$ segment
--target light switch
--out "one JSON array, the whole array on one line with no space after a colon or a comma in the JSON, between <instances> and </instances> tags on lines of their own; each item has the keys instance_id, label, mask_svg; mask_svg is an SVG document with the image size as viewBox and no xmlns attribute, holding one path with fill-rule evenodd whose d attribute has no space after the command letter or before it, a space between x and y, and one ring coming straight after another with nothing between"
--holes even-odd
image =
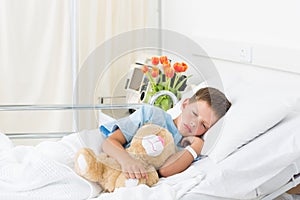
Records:
<instances>
[{"instance_id":1,"label":"light switch","mask_svg":"<svg viewBox=\"0 0 300 200\"><path fill-rule=\"evenodd\" d=\"M239 55L240 59L240 62L249 63L253 62L252 61L252 47L248 46L250 47L241 47L240 50Z\"/></svg>"}]
</instances>

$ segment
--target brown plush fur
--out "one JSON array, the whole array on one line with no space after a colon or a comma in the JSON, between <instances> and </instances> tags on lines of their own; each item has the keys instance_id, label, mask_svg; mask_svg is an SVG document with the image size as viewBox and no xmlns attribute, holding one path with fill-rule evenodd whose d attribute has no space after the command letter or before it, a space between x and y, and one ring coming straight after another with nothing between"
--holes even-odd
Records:
<instances>
[{"instance_id":1,"label":"brown plush fur","mask_svg":"<svg viewBox=\"0 0 300 200\"><path fill-rule=\"evenodd\" d=\"M175 153L175 147L174 143L173 138L170 132L165 129L153 124L148 124L140 128L132 140L130 148L125 149L129 154L135 158L141 160L148 172L148 179L139 179L139 184L146 184L149 186L151 186L158 182L159 178L156 170L160 168L167 159L170 156ZM120 164L113 158L109 157L106 153L102 153L97 157L92 150L85 148L80 150L77 154L75 158L75 171L80 175L88 180L95 182L98 182L104 191L111 192L116 188L120 187L124 187L126 179L123 173L122 173ZM163 138L165 143L163 151L160 155L156 156L151 156L147 155L145 150L142 144L142 138L151 135L155 135L159 136ZM87 165L86 170L81 170L79 167L79 163L78 161L79 157L84 157Z\"/></svg>"}]
</instances>

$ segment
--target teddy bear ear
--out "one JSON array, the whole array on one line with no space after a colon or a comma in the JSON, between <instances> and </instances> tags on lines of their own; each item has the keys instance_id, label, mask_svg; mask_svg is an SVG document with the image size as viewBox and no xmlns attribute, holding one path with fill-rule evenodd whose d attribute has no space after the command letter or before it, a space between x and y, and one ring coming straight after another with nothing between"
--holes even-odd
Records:
<instances>
[{"instance_id":1,"label":"teddy bear ear","mask_svg":"<svg viewBox=\"0 0 300 200\"><path fill-rule=\"evenodd\" d=\"M145 150L146 154L153 157L160 155L163 151L164 149L164 145L165 143L163 138L159 136L155 135L149 135L144 137L143 137L142 141L142 145Z\"/></svg>"},{"instance_id":2,"label":"teddy bear ear","mask_svg":"<svg viewBox=\"0 0 300 200\"><path fill-rule=\"evenodd\" d=\"M139 134L145 135L145 133L150 133L155 134L159 133L162 129L163 128L159 126L154 124L146 124L142 126L138 131Z\"/></svg>"}]
</instances>

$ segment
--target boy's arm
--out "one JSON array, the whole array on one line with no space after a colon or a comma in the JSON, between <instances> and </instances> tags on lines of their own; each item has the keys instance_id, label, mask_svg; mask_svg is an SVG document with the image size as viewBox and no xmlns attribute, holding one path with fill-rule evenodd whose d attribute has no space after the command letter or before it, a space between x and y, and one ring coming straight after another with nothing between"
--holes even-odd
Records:
<instances>
[{"instance_id":1,"label":"boy's arm","mask_svg":"<svg viewBox=\"0 0 300 200\"><path fill-rule=\"evenodd\" d=\"M163 177L167 177L181 172L188 168L190 166L194 159L193 155L188 151L189 150L184 149L183 150L176 153L169 158L159 170L158 170L160 175ZM199 155L203 146L203 141L201 138L197 137L193 137L193 141L191 142L190 147Z\"/></svg>"},{"instance_id":2,"label":"boy's arm","mask_svg":"<svg viewBox=\"0 0 300 200\"><path fill-rule=\"evenodd\" d=\"M124 148L123 146L126 142L126 140L123 134L120 130L121 129L117 129L114 133L107 138L103 143L102 148L105 153L114 158L119 162L122 168L122 170L125 174L126 178L138 178L136 179L143 178L141 177L147 178L147 174L145 169L141 162L131 157Z\"/></svg>"}]
</instances>

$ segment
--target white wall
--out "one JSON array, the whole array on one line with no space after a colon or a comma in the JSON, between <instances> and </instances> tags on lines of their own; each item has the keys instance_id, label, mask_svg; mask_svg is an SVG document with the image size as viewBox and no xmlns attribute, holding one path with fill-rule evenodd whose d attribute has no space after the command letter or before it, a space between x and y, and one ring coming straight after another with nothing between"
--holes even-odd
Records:
<instances>
[{"instance_id":1,"label":"white wall","mask_svg":"<svg viewBox=\"0 0 300 200\"><path fill-rule=\"evenodd\" d=\"M176 31L185 35L196 41L207 53L210 57L232 61L291 71L300 72L300 14L299 9L300 5L300 1L294 0L229 0L225 1L217 0L212 0L208 1L202 0L162 0L162 28Z\"/></svg>"}]
</instances>

